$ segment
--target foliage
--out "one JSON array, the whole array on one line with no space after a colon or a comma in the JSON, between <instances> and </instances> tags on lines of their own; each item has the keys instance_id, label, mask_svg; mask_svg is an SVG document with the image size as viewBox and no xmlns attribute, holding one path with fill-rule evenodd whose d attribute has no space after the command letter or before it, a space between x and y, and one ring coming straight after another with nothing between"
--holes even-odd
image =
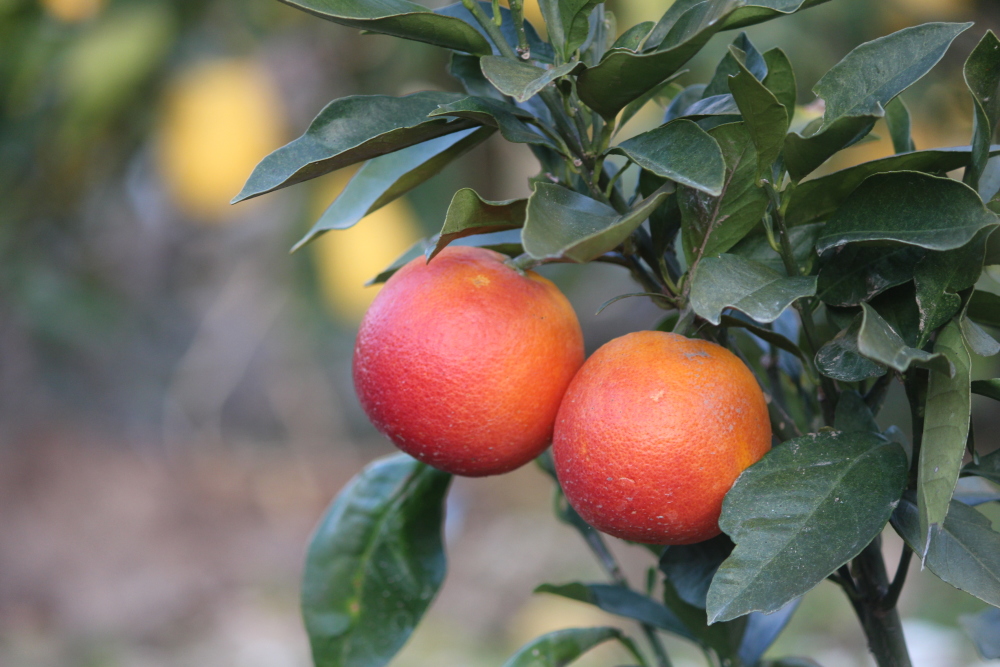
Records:
<instances>
[{"instance_id":1,"label":"foliage","mask_svg":"<svg viewBox=\"0 0 1000 667\"><path fill-rule=\"evenodd\" d=\"M617 638L643 666L670 664L657 633L668 631L697 643L720 665L811 664L800 659L761 660L795 609L797 599L826 578L838 583L851 599L879 665L909 665L895 606L913 552L942 580L1000 606L1000 537L973 504L997 501L1000 455L978 456L969 422L972 392L1000 399L1000 380L972 382L971 355L996 355L1000 346L983 327L1000 327L1000 298L975 287L985 266L1000 263L992 235L1000 222L995 194L983 175L998 148L990 143L1000 116L1000 41L988 32L966 62L965 78L974 100L974 132L968 146L917 151L900 94L924 76L971 24L932 23L899 31L856 47L813 86L826 108L821 119L798 122L794 66L779 48L761 53L744 33L736 36L709 83L682 87L673 81L713 35L801 11L826 0L677 0L659 21L617 32L611 14L593 0L540 0L550 42L524 20L520 0L509 10L469 0L433 12L406 0L288 2L336 23L453 49L450 71L465 93L424 92L404 97L356 96L330 102L303 136L261 161L237 199L252 197L356 163L368 161L302 243L328 230L345 228L427 178L493 132L530 148L542 167L528 200L490 202L467 188L456 193L440 234L421 245L430 257L455 239L474 244L483 233L520 229L520 242L504 246L520 270L548 262L607 262L625 267L656 304L668 310L663 327L726 344L748 361L768 393L776 448L742 475L728 495L719 524L729 537L693 547L669 547L661 556L659 585L640 592L628 587L599 534L583 522L557 491L558 516L575 527L606 568L612 583L545 584L537 590L586 602L640 623L652 657L614 628L573 629L541 637L510 659L509 665L565 665L596 644ZM398 458L377 464L343 492L312 542L303 597L318 666L384 666L412 629L444 571L439 526L445 481ZM896 154L832 173L816 173L834 154L866 139L880 118L888 124ZM913 443L903 441L897 427L882 432L875 419L890 384L901 382L911 403ZM878 538L889 522L908 544L894 580L889 581ZM619 142L621 126L647 103L665 106L662 124ZM995 654L995 614L966 620L982 652ZM379 604L362 604L371 585L383 585ZM388 563L413 581L385 581ZM777 326L785 311L794 312L794 327ZM980 487L959 484L974 475ZM962 181L945 175L961 168ZM967 449L975 462L962 466Z\"/></svg>"}]
</instances>

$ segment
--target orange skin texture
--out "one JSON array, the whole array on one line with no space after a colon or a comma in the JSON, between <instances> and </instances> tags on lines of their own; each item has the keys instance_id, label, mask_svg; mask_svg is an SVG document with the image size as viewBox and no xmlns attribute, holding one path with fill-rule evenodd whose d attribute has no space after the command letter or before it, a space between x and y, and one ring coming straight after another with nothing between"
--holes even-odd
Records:
<instances>
[{"instance_id":1,"label":"orange skin texture","mask_svg":"<svg viewBox=\"0 0 1000 667\"><path fill-rule=\"evenodd\" d=\"M522 275L505 264L506 256L483 248L447 247L429 263L418 257L393 275L374 301L361 323L353 359L354 384L362 406L374 425L406 453L430 465L453 474L476 477L508 472L534 459L549 444L561 398L584 358L582 331L571 304L552 282L530 271Z\"/></svg>"},{"instance_id":2,"label":"orange skin texture","mask_svg":"<svg viewBox=\"0 0 1000 667\"><path fill-rule=\"evenodd\" d=\"M693 544L719 535L718 521L724 497L742 471L761 458L771 448L771 431L765 398L752 372L731 352L715 344L664 332L642 331L614 339L595 352L578 372L566 393L557 418L553 447L556 472L568 500L585 521L604 532L631 541L653 544Z\"/></svg>"}]
</instances>

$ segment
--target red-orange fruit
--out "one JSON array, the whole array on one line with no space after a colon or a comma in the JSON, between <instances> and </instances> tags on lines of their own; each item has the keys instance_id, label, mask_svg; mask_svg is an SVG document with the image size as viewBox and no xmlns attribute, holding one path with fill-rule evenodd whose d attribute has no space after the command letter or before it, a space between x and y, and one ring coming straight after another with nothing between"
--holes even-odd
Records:
<instances>
[{"instance_id":1,"label":"red-orange fruit","mask_svg":"<svg viewBox=\"0 0 1000 667\"><path fill-rule=\"evenodd\" d=\"M418 257L391 277L368 310L361 324L353 359L354 384L360 403L375 426L405 452L441 470L464 476L486 476L511 471L536 457L550 443L555 417L566 388L583 361L583 339L578 319L567 299L552 282L530 271L522 274L505 264L506 256L482 248L448 247L429 263Z\"/></svg>"},{"instance_id":2,"label":"red-orange fruit","mask_svg":"<svg viewBox=\"0 0 1000 667\"><path fill-rule=\"evenodd\" d=\"M602 531L631 541L654 544L691 544L717 536L723 498L742 471L761 458L771 447L771 432L765 398L752 372L731 351L712 343L663 332L646 331L629 334L606 343L585 362L568 389L557 417L553 447L557 475L569 502L585 521Z\"/></svg>"}]
</instances>

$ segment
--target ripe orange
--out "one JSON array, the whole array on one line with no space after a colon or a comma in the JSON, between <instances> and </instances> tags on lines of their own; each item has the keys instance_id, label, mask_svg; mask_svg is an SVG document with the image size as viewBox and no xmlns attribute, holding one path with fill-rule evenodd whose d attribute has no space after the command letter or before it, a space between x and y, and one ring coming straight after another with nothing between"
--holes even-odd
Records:
<instances>
[{"instance_id":1,"label":"ripe orange","mask_svg":"<svg viewBox=\"0 0 1000 667\"><path fill-rule=\"evenodd\" d=\"M712 343L663 332L644 331L629 334L606 343L588 359L569 386L557 417L553 447L556 472L568 500L585 521L602 531L627 540L655 544L692 544L716 536L723 498L741 472L771 449L771 432L765 398L751 371L731 352Z\"/></svg>"},{"instance_id":2,"label":"ripe orange","mask_svg":"<svg viewBox=\"0 0 1000 667\"><path fill-rule=\"evenodd\" d=\"M556 285L532 272L521 274L504 263L507 257L487 249L450 246L428 264L420 257L400 269L379 293L361 323L353 359L354 383L360 402L373 424L406 453L441 470L465 476L484 476L511 471L534 458L549 444L558 407L568 384L583 361L583 336L574 310Z\"/></svg>"}]
</instances>

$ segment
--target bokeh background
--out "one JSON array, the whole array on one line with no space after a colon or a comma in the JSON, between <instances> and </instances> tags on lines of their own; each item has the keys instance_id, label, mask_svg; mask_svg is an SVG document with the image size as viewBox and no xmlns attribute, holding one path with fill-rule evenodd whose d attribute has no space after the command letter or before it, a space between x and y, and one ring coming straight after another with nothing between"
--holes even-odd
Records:
<instances>
[{"instance_id":1,"label":"bokeh background","mask_svg":"<svg viewBox=\"0 0 1000 667\"><path fill-rule=\"evenodd\" d=\"M0 0L0 665L7 667L306 667L310 657L297 609L298 580L309 532L336 491L368 461L391 450L363 417L350 386L350 354L357 322L376 290L362 285L418 239L437 230L454 190L471 186L492 200L525 195L536 166L527 148L492 139L424 185L345 232L331 233L295 255L287 252L350 177L344 171L231 208L228 204L258 159L299 134L328 100L351 94L404 94L422 89L458 89L445 73L446 53L433 47L359 32L307 16L273 0ZM394 666L498 666L514 648L544 631L608 621L601 613L576 602L530 594L537 583L601 578L575 534L551 517L548 479L531 466L501 478L456 482L448 505L448 582L423 623ZM969 143L972 113L960 65L986 29L1000 29L998 0L833 0L824 6L749 31L759 48L784 47L796 65L802 105L812 101L810 86L856 44L915 23L936 20L976 20L935 71L907 93L918 148ZM955 619L984 606L915 568L902 605L917 666L979 665ZM824 583L811 594L774 652L807 654L827 667L867 666L863 637L839 591ZM561 284L581 315L590 351L614 336L656 324L658 309L638 299L622 300L595 317L599 303L634 289L617 266L545 269ZM610 4L623 27L662 15L670 0L619 0ZM733 33L715 38L682 82L706 80ZM983 449L997 447L998 415L977 401L975 421ZM847 150L833 167L892 153L887 140ZM614 545L636 582L651 563L642 549ZM619 665L627 659L612 648L596 652L580 665ZM703 664L690 645L670 643L678 666ZM899 396L890 399L884 420L906 422L905 406ZM651 108L630 127L655 124L658 111ZM992 377L995 370L980 360L976 377Z\"/></svg>"}]
</instances>

